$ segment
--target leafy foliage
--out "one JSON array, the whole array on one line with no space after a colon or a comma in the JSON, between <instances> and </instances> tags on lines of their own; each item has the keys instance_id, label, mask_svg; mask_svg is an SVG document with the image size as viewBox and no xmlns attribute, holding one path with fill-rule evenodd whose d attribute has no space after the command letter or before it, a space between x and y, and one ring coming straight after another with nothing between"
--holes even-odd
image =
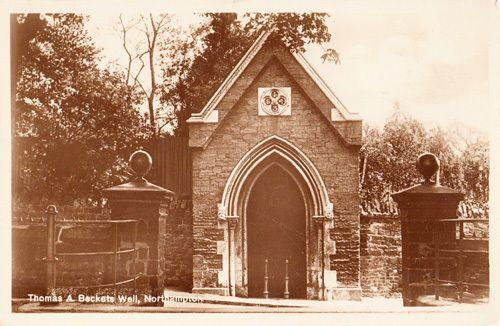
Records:
<instances>
[{"instance_id":1,"label":"leafy foliage","mask_svg":"<svg viewBox=\"0 0 500 326\"><path fill-rule=\"evenodd\" d=\"M20 63L16 76L17 84L15 102L13 109L15 137L29 137L29 146L25 146L18 153L18 165L22 176L29 176L29 180L17 189L15 195L32 199L45 198L57 202L62 202L80 198L97 199L102 188L118 181L126 175L124 158L136 148L148 131L143 117L139 115L136 106L138 102L136 92L124 83L125 77L109 68L103 69L98 68L99 52L88 35L84 25L85 17L73 14L57 14L37 17L46 23L29 38L28 45L19 53ZM17 24L28 24L30 20L18 20Z\"/></svg>"},{"instance_id":2,"label":"leafy foliage","mask_svg":"<svg viewBox=\"0 0 500 326\"><path fill-rule=\"evenodd\" d=\"M465 141L456 135L439 128L426 130L421 122L397 110L386 122L382 130L374 128L369 128L365 130L363 146L361 150L362 161L361 168L361 193L362 205L365 211L372 211L385 212L390 206L390 194L421 182L421 177L415 167L416 157L425 152L431 152L438 156L441 164L439 178L441 184L461 191L466 194L465 203L470 206L476 207L480 210L487 211L489 188L488 182L489 174L489 149L488 142L480 138Z\"/></svg>"}]
</instances>

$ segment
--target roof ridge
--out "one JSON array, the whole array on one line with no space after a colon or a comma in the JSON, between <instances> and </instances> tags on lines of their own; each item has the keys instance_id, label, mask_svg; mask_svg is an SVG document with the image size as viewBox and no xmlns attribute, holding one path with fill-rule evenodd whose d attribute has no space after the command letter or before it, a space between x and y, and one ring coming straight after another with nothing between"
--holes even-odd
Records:
<instances>
[{"instance_id":1,"label":"roof ridge","mask_svg":"<svg viewBox=\"0 0 500 326\"><path fill-rule=\"evenodd\" d=\"M188 123L205 122L217 122L218 118L217 111L213 112L226 93L250 63L260 50L267 39L275 31L274 27L263 31L257 38L240 60L231 71L211 97L201 111L191 114L191 116L187 121ZM351 112L344 105L333 92L329 86L302 54L295 51L290 51L293 56L306 72L313 80L338 111L344 120L361 120L357 113ZM212 112L217 115L212 116Z\"/></svg>"},{"instance_id":2,"label":"roof ridge","mask_svg":"<svg viewBox=\"0 0 500 326\"><path fill-rule=\"evenodd\" d=\"M223 94L219 94L226 88L230 88L239 75L250 62L253 58L255 56L250 54L258 52L267 38L272 32L272 30L268 30L262 32L257 38L240 60L231 71L211 97L201 111L196 113L192 113L190 117L200 117L205 116L204 112L206 112L211 107L215 107L219 103L223 96Z\"/></svg>"}]
</instances>

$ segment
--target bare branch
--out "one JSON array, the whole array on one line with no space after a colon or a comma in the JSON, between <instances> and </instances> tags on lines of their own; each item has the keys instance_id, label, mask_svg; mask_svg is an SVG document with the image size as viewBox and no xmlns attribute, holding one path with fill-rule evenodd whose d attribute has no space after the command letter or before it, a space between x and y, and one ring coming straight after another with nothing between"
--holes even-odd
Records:
<instances>
[{"instance_id":1,"label":"bare branch","mask_svg":"<svg viewBox=\"0 0 500 326\"><path fill-rule=\"evenodd\" d=\"M145 30L141 30L145 35L147 39L148 45L148 49L150 46L150 32L147 24L143 15L140 16L142 23L143 21L144 29Z\"/></svg>"},{"instance_id":2,"label":"bare branch","mask_svg":"<svg viewBox=\"0 0 500 326\"><path fill-rule=\"evenodd\" d=\"M122 14L120 14L119 17L120 22L122 29L121 28L122 34L122 45L128 57L128 63L126 71L126 85L130 84L129 83L131 72L132 60L133 62L132 56L127 46L126 39L127 41L127 33L128 29L126 28L122 18Z\"/></svg>"},{"instance_id":3,"label":"bare branch","mask_svg":"<svg viewBox=\"0 0 500 326\"><path fill-rule=\"evenodd\" d=\"M165 19L167 18L167 15L165 15L167 14L161 15L161 18L157 25L157 29L158 31L164 26L166 26L162 24L164 23L168 23L167 22Z\"/></svg>"},{"instance_id":4,"label":"bare branch","mask_svg":"<svg viewBox=\"0 0 500 326\"><path fill-rule=\"evenodd\" d=\"M121 14L120 16L121 34L123 41L122 45L126 53L128 59L128 63L126 71L126 76L127 84L138 85L141 91L144 95L147 101L150 118L150 124L155 130L156 136L156 119L155 101L157 94L158 87L156 79L156 75L155 56L157 49L161 49L162 43L162 33L169 20L167 15L161 15L156 19L150 12L149 17L145 15L140 15L138 19L131 24L126 24ZM132 28L139 31L144 35L146 45L139 46L137 43L135 50L131 49L127 43L127 34ZM148 74L151 88L146 89L144 84L145 80L140 77L148 67ZM147 54L148 59L147 68L144 58ZM169 123L171 119L161 126L159 130ZM137 59L141 63L133 64Z\"/></svg>"},{"instance_id":5,"label":"bare branch","mask_svg":"<svg viewBox=\"0 0 500 326\"><path fill-rule=\"evenodd\" d=\"M148 93L141 82L138 80L136 80L136 84L139 85L145 96L148 97Z\"/></svg>"},{"instance_id":6,"label":"bare branch","mask_svg":"<svg viewBox=\"0 0 500 326\"><path fill-rule=\"evenodd\" d=\"M134 85L138 82L138 78L140 74L145 66L145 63L142 58L144 55L148 53L148 50L145 51L137 56L137 57L141 62L142 63L141 66L134 77Z\"/></svg>"},{"instance_id":7,"label":"bare branch","mask_svg":"<svg viewBox=\"0 0 500 326\"><path fill-rule=\"evenodd\" d=\"M150 13L149 16L150 21L153 31L153 33L155 33L157 29L156 28L152 13Z\"/></svg>"},{"instance_id":8,"label":"bare branch","mask_svg":"<svg viewBox=\"0 0 500 326\"><path fill-rule=\"evenodd\" d=\"M175 117L169 117L169 119L158 128L158 133L160 133L163 128L167 125L173 121L174 121Z\"/></svg>"}]
</instances>

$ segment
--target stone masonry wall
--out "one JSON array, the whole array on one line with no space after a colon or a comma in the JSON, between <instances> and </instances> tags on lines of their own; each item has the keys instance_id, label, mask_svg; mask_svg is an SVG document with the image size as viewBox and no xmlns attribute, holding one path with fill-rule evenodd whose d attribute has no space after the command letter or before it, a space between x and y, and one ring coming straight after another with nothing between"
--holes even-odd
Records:
<instances>
[{"instance_id":1,"label":"stone masonry wall","mask_svg":"<svg viewBox=\"0 0 500 326\"><path fill-rule=\"evenodd\" d=\"M340 287L359 287L359 203L358 148L347 146L325 117L312 102L288 71L293 71L304 79L308 78L289 53L281 53L282 59L288 63L286 70L278 59L269 59L271 53L284 50L280 48L263 48L232 87L218 106L219 114L219 123L207 146L193 151L193 181L194 287L214 287L221 286L218 274L223 265L223 251L219 250L217 243L224 239L224 231L218 226L217 213L217 204L221 199L226 182L233 168L250 149L263 140L273 135L283 138L300 148L313 163L324 180L329 196L335 207L335 228L328 233L332 240L336 240L336 253L326 257L327 266L337 271L337 280ZM292 116L257 116L257 88L270 86L290 86L292 90ZM244 94L234 106L231 101L236 97L235 93L245 90ZM247 88L243 85L257 73L256 80ZM262 62L267 62L267 66L259 73L255 71Z\"/></svg>"},{"instance_id":2,"label":"stone masonry wall","mask_svg":"<svg viewBox=\"0 0 500 326\"><path fill-rule=\"evenodd\" d=\"M361 229L360 242L361 264L361 286L363 296L371 297L378 296L390 297L401 296L402 269L401 252L401 237L400 220L397 215L380 215L361 215Z\"/></svg>"},{"instance_id":3,"label":"stone masonry wall","mask_svg":"<svg viewBox=\"0 0 500 326\"><path fill-rule=\"evenodd\" d=\"M166 220L166 233L161 237L165 244L165 286L172 286L182 288L186 290L190 290L192 286L193 264L193 236L192 213L192 202L190 196L181 196L170 203L169 215Z\"/></svg>"}]
</instances>

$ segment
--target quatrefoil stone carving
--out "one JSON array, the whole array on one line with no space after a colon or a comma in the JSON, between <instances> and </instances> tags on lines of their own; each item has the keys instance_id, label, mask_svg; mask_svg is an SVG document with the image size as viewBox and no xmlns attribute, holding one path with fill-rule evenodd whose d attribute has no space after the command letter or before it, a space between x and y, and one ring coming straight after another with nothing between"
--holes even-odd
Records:
<instances>
[{"instance_id":1,"label":"quatrefoil stone carving","mask_svg":"<svg viewBox=\"0 0 500 326\"><path fill-rule=\"evenodd\" d=\"M259 103L259 116L264 116L269 115L273 116L282 115L291 115L291 91L290 87L267 87L258 89Z\"/></svg>"}]
</instances>

